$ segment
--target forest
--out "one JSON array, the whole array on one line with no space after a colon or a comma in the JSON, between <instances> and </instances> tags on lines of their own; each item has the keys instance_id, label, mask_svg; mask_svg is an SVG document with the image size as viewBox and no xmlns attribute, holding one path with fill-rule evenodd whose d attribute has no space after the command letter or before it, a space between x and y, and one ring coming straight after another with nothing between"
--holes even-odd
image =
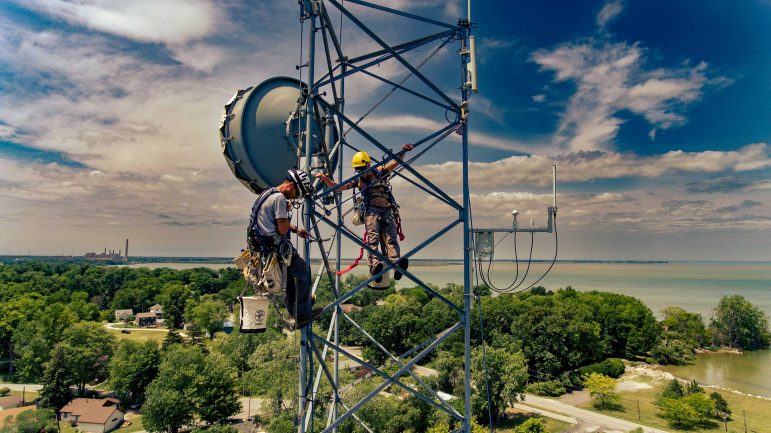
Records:
<instances>
[{"instance_id":1,"label":"forest","mask_svg":"<svg viewBox=\"0 0 771 433\"><path fill-rule=\"evenodd\" d=\"M265 401L256 419L271 432L292 432L296 401L298 337L286 329L285 310L277 301L267 332L260 334L222 333L226 320L239 310L232 308L245 283L236 268L174 270L102 266L73 262L26 262L0 265L0 364L4 381L42 383L41 406L57 410L73 395L88 395L92 384L104 383L127 403L142 409L144 427L149 431L174 433L194 427L213 428L240 410L238 395L257 396ZM505 409L526 392L550 396L583 387L588 374L619 377L625 369L621 359L654 363L685 363L699 349L729 347L750 350L769 346L768 317L741 296L723 296L709 321L675 306L663 310L659 321L642 301L629 296L597 291L583 292L567 287L553 292L540 287L515 295L493 296L483 285L475 288L475 306L472 312L472 404L477 422L500 421ZM350 315L392 354L401 354L429 339L459 320L456 312L418 287L386 291L363 290L351 299ZM451 430L455 421L393 386L362 409L361 418L381 426L380 432L442 432ZM167 332L162 342L121 340L103 325L115 321L114 310L146 311L156 303L162 305ZM463 335L456 333L423 364L438 373L425 379L431 386L453 395L463 396ZM348 346L360 346L367 361L392 369L384 354L346 321L340 321L341 342ZM364 381L343 397L350 404L375 387L376 381ZM435 290L460 304L463 287L451 284ZM317 304L329 302L332 290L322 281ZM351 290L363 277L352 276L345 280L342 291ZM347 422L340 426L343 432L361 432L358 423ZM341 384L355 381L354 372L342 371ZM328 317L317 322L321 333ZM491 388L489 406L484 384ZM320 395L327 396L331 390L322 388Z\"/></svg>"}]
</instances>

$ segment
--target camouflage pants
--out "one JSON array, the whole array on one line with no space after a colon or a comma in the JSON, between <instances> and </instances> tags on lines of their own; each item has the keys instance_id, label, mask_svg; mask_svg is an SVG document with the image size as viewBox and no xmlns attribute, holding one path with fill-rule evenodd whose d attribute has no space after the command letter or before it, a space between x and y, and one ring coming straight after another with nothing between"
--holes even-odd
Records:
<instances>
[{"instance_id":1,"label":"camouflage pants","mask_svg":"<svg viewBox=\"0 0 771 433\"><path fill-rule=\"evenodd\" d=\"M390 208L383 208L371 206L365 216L365 225L367 244L373 249L377 249L380 245L380 251L390 260L394 262L398 261L400 257L400 248L398 242L397 226ZM382 261L377 257L369 253L369 265L371 269Z\"/></svg>"}]
</instances>

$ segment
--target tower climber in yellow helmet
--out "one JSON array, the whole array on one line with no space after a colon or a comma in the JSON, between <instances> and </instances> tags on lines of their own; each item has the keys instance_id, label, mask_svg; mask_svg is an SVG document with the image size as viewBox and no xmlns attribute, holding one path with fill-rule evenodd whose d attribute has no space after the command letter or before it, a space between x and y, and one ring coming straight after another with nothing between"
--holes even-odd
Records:
<instances>
[{"instance_id":1,"label":"tower climber in yellow helmet","mask_svg":"<svg viewBox=\"0 0 771 433\"><path fill-rule=\"evenodd\" d=\"M341 191L357 188L361 191L364 201L364 219L367 243L373 250L380 244L382 253L402 269L406 270L409 264L407 258L401 258L398 238L404 235L400 235L398 209L391 192L391 188L386 176L398 166L398 161L391 160L374 170L367 172L357 180L342 185L338 185L324 173L317 173L316 177L322 180L328 187ZM352 159L352 166L357 173L369 169L371 162L371 158L366 152L360 151L355 154ZM374 275L380 273L385 265L375 256L369 253L370 274ZM402 148L403 152L398 157L402 160L404 153L413 149L413 144L405 144ZM403 276L397 268L393 276L397 281ZM376 284L382 282L382 276L375 279Z\"/></svg>"}]
</instances>

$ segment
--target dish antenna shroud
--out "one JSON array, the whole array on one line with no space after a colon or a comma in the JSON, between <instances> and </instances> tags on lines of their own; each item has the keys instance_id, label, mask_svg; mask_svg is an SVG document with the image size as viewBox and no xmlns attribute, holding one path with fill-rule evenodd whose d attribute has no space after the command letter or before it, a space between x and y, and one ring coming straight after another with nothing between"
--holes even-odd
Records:
<instances>
[{"instance_id":1,"label":"dish antenna shroud","mask_svg":"<svg viewBox=\"0 0 771 433\"><path fill-rule=\"evenodd\" d=\"M272 77L253 87L238 91L226 105L220 129L220 136L223 155L235 177L251 191L258 194L267 188L282 183L288 169L299 167L299 156L305 155L305 140L300 138L305 132L304 99L308 86L295 78L285 77ZM338 133L333 119L323 113L312 113L311 151L313 155L312 165L335 168L337 151L332 155L327 151L329 144L336 145L338 141Z\"/></svg>"}]
</instances>

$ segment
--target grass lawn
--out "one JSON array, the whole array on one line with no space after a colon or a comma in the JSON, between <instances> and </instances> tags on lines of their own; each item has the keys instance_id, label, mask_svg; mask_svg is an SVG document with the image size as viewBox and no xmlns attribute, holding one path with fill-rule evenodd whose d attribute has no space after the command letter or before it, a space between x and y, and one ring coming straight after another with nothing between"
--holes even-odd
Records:
<instances>
[{"instance_id":1,"label":"grass lawn","mask_svg":"<svg viewBox=\"0 0 771 433\"><path fill-rule=\"evenodd\" d=\"M144 429L142 422L142 415L131 415L129 419L132 423L130 426L118 429L113 431L113 433L133 433Z\"/></svg>"},{"instance_id":2,"label":"grass lawn","mask_svg":"<svg viewBox=\"0 0 771 433\"><path fill-rule=\"evenodd\" d=\"M622 409L615 411L602 411L595 408L589 403L578 406L594 411L646 425L672 431L684 431L670 427L666 420L659 415L659 410L655 403L664 383L652 383L654 388L620 392ZM732 412L732 418L728 422L728 432L745 432L743 410L746 414L747 424L747 432L766 433L771 433L771 400L768 400L736 394L726 391L719 390L718 392L726 399ZM717 420L711 428L705 428L687 431L694 433L699 432L716 432L725 431L725 426L722 421ZM704 388L707 395L716 390ZM640 410L638 422L638 401Z\"/></svg>"},{"instance_id":3,"label":"grass lawn","mask_svg":"<svg viewBox=\"0 0 771 433\"><path fill-rule=\"evenodd\" d=\"M143 342L149 339L154 340L158 342L162 342L166 336L166 332L135 329L131 329L129 334L123 333L119 330L107 330L120 340L131 340L139 342Z\"/></svg>"},{"instance_id":4,"label":"grass lawn","mask_svg":"<svg viewBox=\"0 0 771 433\"><path fill-rule=\"evenodd\" d=\"M509 413L509 418L494 426L494 431L500 433L513 433L516 427L523 423L531 417L539 418L543 423L547 431L551 433L557 433L568 428L571 424L546 417L538 415L528 415L516 409L510 409L506 411Z\"/></svg>"},{"instance_id":5,"label":"grass lawn","mask_svg":"<svg viewBox=\"0 0 771 433\"><path fill-rule=\"evenodd\" d=\"M26 402L28 402L32 401L38 397L38 392L34 391L27 390L25 391L18 391L12 390L9 395L17 395L22 396L20 395L24 394L24 398Z\"/></svg>"}]
</instances>

